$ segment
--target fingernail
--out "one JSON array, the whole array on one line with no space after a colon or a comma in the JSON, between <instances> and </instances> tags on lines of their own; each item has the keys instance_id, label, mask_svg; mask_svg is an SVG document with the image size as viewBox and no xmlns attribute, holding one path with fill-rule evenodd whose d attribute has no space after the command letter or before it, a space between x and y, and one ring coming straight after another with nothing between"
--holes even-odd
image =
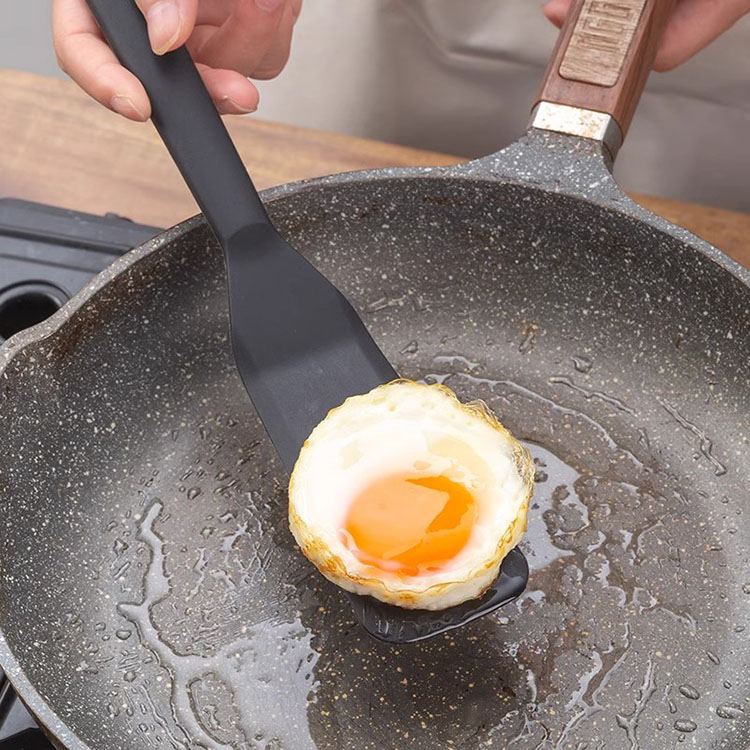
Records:
<instances>
[{"instance_id":1,"label":"fingernail","mask_svg":"<svg viewBox=\"0 0 750 750\"><path fill-rule=\"evenodd\" d=\"M284 4L285 0L255 0L256 6L261 10L268 12L272 12L277 10Z\"/></svg>"},{"instance_id":2,"label":"fingernail","mask_svg":"<svg viewBox=\"0 0 750 750\"><path fill-rule=\"evenodd\" d=\"M149 9L146 17L147 19L149 37L153 51L157 54L161 55L169 51L176 41L181 29L182 19L179 7L173 0L160 0Z\"/></svg>"},{"instance_id":3,"label":"fingernail","mask_svg":"<svg viewBox=\"0 0 750 750\"><path fill-rule=\"evenodd\" d=\"M112 98L110 103L113 110L119 114L131 119L135 119L141 121L146 121L148 118L147 114L139 109L129 97L117 95Z\"/></svg>"},{"instance_id":4,"label":"fingernail","mask_svg":"<svg viewBox=\"0 0 750 750\"><path fill-rule=\"evenodd\" d=\"M250 108L244 107L228 96L224 96L220 101L220 109L225 109L227 105L232 109L232 114L248 114L257 110L257 106Z\"/></svg>"}]
</instances>

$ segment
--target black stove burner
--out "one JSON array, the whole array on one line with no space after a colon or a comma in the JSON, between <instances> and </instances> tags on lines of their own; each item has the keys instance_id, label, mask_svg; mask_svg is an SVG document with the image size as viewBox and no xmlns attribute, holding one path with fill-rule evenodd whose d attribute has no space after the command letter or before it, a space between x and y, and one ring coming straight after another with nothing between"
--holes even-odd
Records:
<instances>
[{"instance_id":1,"label":"black stove burner","mask_svg":"<svg viewBox=\"0 0 750 750\"><path fill-rule=\"evenodd\" d=\"M11 199L2 199L0 203L0 343L18 331L43 320L55 311L93 276L109 265L118 255L154 236L160 229L139 225L116 215L97 216Z\"/></svg>"},{"instance_id":2,"label":"black stove burner","mask_svg":"<svg viewBox=\"0 0 750 750\"><path fill-rule=\"evenodd\" d=\"M11 199L0 199L0 344L14 334L47 318L58 309L90 279L127 250L144 242L159 232L157 228L134 224L130 220L111 214L102 217ZM18 697L0 668L0 750L54 750Z\"/></svg>"},{"instance_id":3,"label":"black stove burner","mask_svg":"<svg viewBox=\"0 0 750 750\"><path fill-rule=\"evenodd\" d=\"M9 682L0 670L0 748L11 750L46 750L52 747L46 740L33 718L20 701Z\"/></svg>"}]
</instances>

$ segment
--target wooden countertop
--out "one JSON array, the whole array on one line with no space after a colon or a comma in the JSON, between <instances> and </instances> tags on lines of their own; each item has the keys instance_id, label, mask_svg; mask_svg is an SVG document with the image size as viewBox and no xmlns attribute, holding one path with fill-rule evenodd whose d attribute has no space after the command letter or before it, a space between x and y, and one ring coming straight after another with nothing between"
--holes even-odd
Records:
<instances>
[{"instance_id":1,"label":"wooden countertop","mask_svg":"<svg viewBox=\"0 0 750 750\"><path fill-rule=\"evenodd\" d=\"M72 83L12 70L0 70L0 143L4 144L0 159L0 197L21 198L94 213L116 212L139 222L168 227L196 213L198 209L152 127L127 121L95 104ZM368 140L263 121L252 117L227 118L227 123L240 152L259 188L329 173L390 166L443 165L460 161L455 157ZM750 268L750 215L671 200L635 194L633 198L644 206L699 235Z\"/></svg>"}]
</instances>

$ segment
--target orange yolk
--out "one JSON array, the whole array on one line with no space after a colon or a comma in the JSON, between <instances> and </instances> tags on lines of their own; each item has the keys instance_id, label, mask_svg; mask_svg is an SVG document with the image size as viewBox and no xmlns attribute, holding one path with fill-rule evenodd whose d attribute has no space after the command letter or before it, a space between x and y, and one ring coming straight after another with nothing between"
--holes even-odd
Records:
<instances>
[{"instance_id":1,"label":"orange yolk","mask_svg":"<svg viewBox=\"0 0 750 750\"><path fill-rule=\"evenodd\" d=\"M468 541L478 514L475 499L466 487L443 476L422 477L414 478L404 474L381 479L368 486L355 499L346 518L342 536L343 540L361 561L381 570L411 576L438 568L461 551Z\"/></svg>"}]
</instances>

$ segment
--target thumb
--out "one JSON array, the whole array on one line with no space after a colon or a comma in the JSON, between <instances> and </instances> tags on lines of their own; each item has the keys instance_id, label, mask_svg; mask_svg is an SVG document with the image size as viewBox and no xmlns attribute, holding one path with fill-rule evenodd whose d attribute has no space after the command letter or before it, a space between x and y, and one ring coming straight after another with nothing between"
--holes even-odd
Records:
<instances>
[{"instance_id":1,"label":"thumb","mask_svg":"<svg viewBox=\"0 0 750 750\"><path fill-rule=\"evenodd\" d=\"M543 11L548 20L549 20L556 26L561 28L570 5L570 0L551 0L544 6Z\"/></svg>"},{"instance_id":2,"label":"thumb","mask_svg":"<svg viewBox=\"0 0 750 750\"><path fill-rule=\"evenodd\" d=\"M183 45L192 33L196 20L198 8L198 0L135 0L147 21L149 37L153 51L157 54L162 55Z\"/></svg>"}]
</instances>

